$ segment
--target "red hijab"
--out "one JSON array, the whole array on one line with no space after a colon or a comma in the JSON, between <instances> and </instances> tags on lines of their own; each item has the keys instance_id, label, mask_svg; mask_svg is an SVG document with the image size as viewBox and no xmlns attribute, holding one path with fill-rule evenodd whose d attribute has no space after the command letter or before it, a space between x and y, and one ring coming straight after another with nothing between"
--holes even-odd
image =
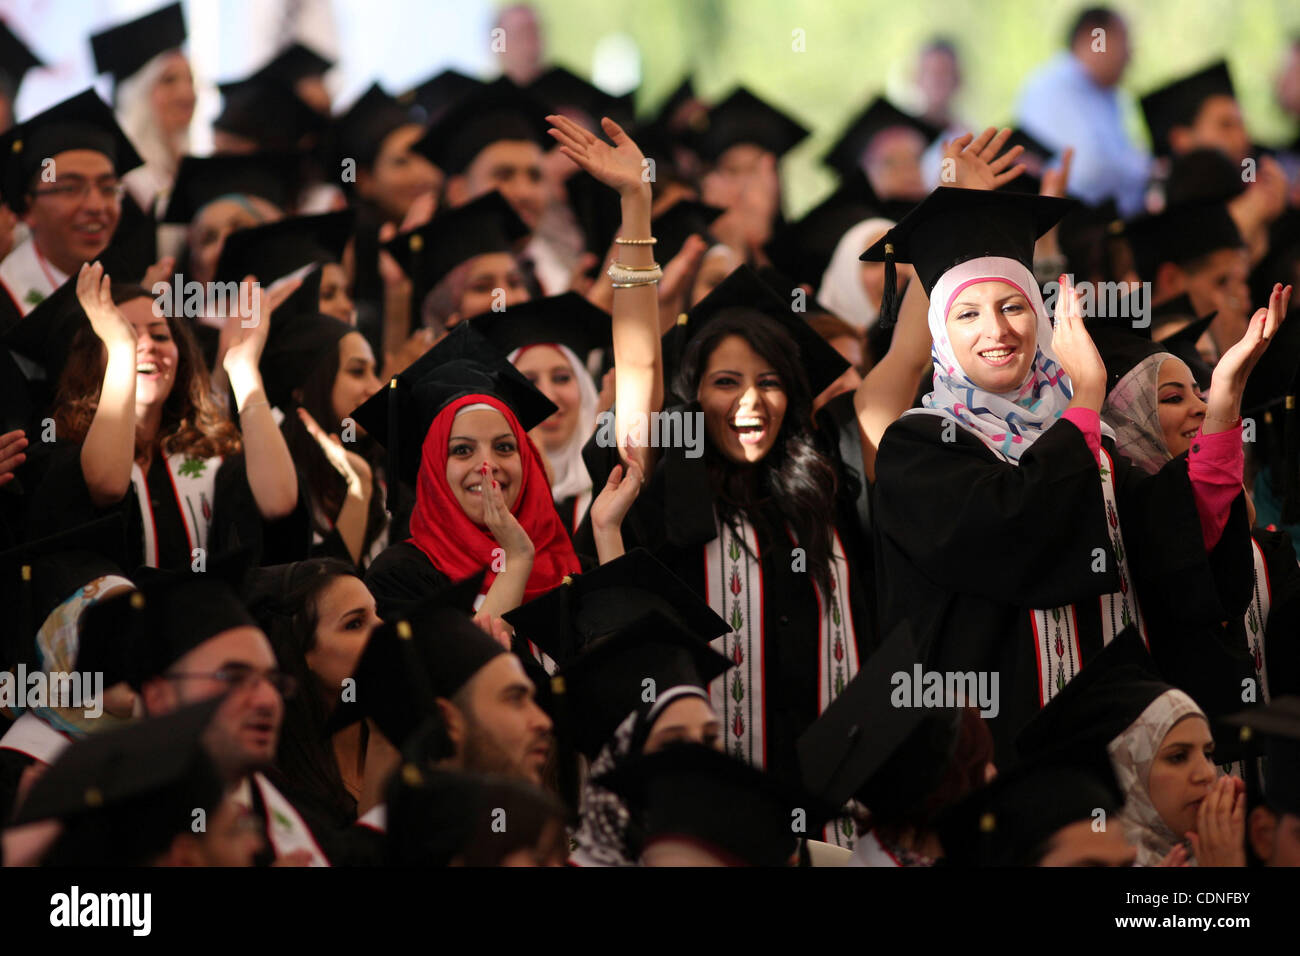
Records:
<instances>
[{"instance_id":1,"label":"red hijab","mask_svg":"<svg viewBox=\"0 0 1300 956\"><path fill-rule=\"evenodd\" d=\"M496 576L491 569L494 550L500 546L488 530L469 519L451 489L446 474L450 431L458 410L471 404L486 404L503 414L516 439L522 466L519 491L511 511L534 544L535 557L523 598L528 601L561 584L564 575L579 573L580 566L566 530L554 506L551 492L538 451L508 405L492 395L474 394L455 399L436 416L427 433L422 448L415 506L409 522L411 540L429 559L436 568L456 583L486 569L483 587L487 589Z\"/></svg>"}]
</instances>

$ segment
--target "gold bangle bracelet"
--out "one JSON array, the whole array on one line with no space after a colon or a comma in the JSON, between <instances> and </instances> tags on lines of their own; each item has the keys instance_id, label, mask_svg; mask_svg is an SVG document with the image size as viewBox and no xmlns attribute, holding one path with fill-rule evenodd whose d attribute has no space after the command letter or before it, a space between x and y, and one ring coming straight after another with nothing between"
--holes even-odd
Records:
<instances>
[{"instance_id":1,"label":"gold bangle bracelet","mask_svg":"<svg viewBox=\"0 0 1300 956\"><path fill-rule=\"evenodd\" d=\"M653 245L657 243L657 239L653 237L642 239L628 239L620 237L615 237L615 244L626 245Z\"/></svg>"},{"instance_id":2,"label":"gold bangle bracelet","mask_svg":"<svg viewBox=\"0 0 1300 956\"><path fill-rule=\"evenodd\" d=\"M660 278L656 278L637 282L625 283L611 283L613 289L626 289L657 285Z\"/></svg>"}]
</instances>

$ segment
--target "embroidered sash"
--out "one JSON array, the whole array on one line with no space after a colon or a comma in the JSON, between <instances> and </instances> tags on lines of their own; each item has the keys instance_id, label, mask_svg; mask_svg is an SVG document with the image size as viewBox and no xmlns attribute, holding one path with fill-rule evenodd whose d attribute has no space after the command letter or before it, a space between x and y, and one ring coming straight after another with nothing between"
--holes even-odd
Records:
<instances>
[{"instance_id":1,"label":"embroidered sash","mask_svg":"<svg viewBox=\"0 0 1300 956\"><path fill-rule=\"evenodd\" d=\"M211 524L216 474L222 462L222 457L203 459L182 454L167 456L166 466L177 509L182 517L191 553L197 548L206 549ZM132 482L139 502L143 523L145 565L158 567L158 541L156 519L152 506L145 474L137 462L132 468Z\"/></svg>"},{"instance_id":2,"label":"embroidered sash","mask_svg":"<svg viewBox=\"0 0 1300 956\"><path fill-rule=\"evenodd\" d=\"M1081 666L1078 636L1078 618L1073 604L1047 610L1033 610L1031 614L1039 676L1039 702L1042 707L1077 674ZM1119 591L1099 598L1103 645L1108 644L1127 626L1135 620L1144 642L1149 641L1127 564L1114 488L1113 462L1104 446L1101 450L1102 460L1099 469L1109 537L1118 567Z\"/></svg>"},{"instance_id":3,"label":"embroidered sash","mask_svg":"<svg viewBox=\"0 0 1300 956\"><path fill-rule=\"evenodd\" d=\"M1271 700L1265 654L1265 634L1271 606L1271 585L1263 552L1257 541L1252 537L1251 541L1254 564L1254 583L1253 594L1245 615L1245 630L1259 688L1259 700L1266 704Z\"/></svg>"},{"instance_id":4,"label":"embroidered sash","mask_svg":"<svg viewBox=\"0 0 1300 956\"><path fill-rule=\"evenodd\" d=\"M331 865L304 821L287 799L260 773L254 772L251 779L257 787L265 808L268 834L275 856L279 858L296 851L305 850L311 854L310 867L327 867Z\"/></svg>"},{"instance_id":5,"label":"embroidered sash","mask_svg":"<svg viewBox=\"0 0 1300 956\"><path fill-rule=\"evenodd\" d=\"M29 238L13 248L0 265L0 283L24 317L57 289L63 280L59 279L59 273L41 257L33 239Z\"/></svg>"},{"instance_id":6,"label":"embroidered sash","mask_svg":"<svg viewBox=\"0 0 1300 956\"><path fill-rule=\"evenodd\" d=\"M71 742L68 736L56 730L30 712L18 717L0 739L0 749L7 749L22 753L43 764L50 765L64 751Z\"/></svg>"}]
</instances>

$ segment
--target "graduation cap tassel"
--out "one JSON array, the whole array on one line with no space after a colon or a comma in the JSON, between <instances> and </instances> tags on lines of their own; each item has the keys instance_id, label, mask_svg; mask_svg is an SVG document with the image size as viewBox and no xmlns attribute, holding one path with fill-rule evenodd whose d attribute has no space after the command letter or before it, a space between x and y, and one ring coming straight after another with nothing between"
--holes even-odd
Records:
<instances>
[{"instance_id":1,"label":"graduation cap tassel","mask_svg":"<svg viewBox=\"0 0 1300 956\"><path fill-rule=\"evenodd\" d=\"M884 281L879 320L879 325L883 328L890 328L897 322L899 305L897 287L897 278L894 247L892 243L887 243L885 247L884 267L885 267Z\"/></svg>"},{"instance_id":2,"label":"graduation cap tassel","mask_svg":"<svg viewBox=\"0 0 1300 956\"><path fill-rule=\"evenodd\" d=\"M387 466L388 470L385 503L390 518L396 514L401 480L399 466L399 431L400 425L399 406L397 390L399 380L395 377L390 380L390 392L387 407L388 426L387 455Z\"/></svg>"}]
</instances>

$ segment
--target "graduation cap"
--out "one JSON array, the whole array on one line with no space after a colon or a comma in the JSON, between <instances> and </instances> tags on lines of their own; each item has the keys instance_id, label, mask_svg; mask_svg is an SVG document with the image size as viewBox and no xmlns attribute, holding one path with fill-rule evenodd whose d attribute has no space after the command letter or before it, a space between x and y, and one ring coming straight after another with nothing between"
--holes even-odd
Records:
<instances>
[{"instance_id":1,"label":"graduation cap","mask_svg":"<svg viewBox=\"0 0 1300 956\"><path fill-rule=\"evenodd\" d=\"M89 321L76 296L77 275L73 275L48 296L0 337L3 346L41 366L44 370L49 387L54 390L65 367L75 338L83 328L89 328Z\"/></svg>"},{"instance_id":2,"label":"graduation cap","mask_svg":"<svg viewBox=\"0 0 1300 956\"><path fill-rule=\"evenodd\" d=\"M1048 146L1022 129L1014 127L1004 146L1005 151L1020 145L1024 149L1016 162L1025 166L1025 172L998 188L1011 191L1038 194L1042 185L1042 174L1050 165L1056 155L1056 150Z\"/></svg>"},{"instance_id":3,"label":"graduation cap","mask_svg":"<svg viewBox=\"0 0 1300 956\"><path fill-rule=\"evenodd\" d=\"M736 663L718 652L704 639L657 610L650 610L608 635L591 642L560 668L569 707L575 716L576 746L591 760L595 759L619 726L635 710L647 715L654 711L656 700L672 688L686 686L707 689L709 683ZM652 701L645 701L647 686L653 689ZM549 652L548 644L538 638L537 643Z\"/></svg>"},{"instance_id":4,"label":"graduation cap","mask_svg":"<svg viewBox=\"0 0 1300 956\"><path fill-rule=\"evenodd\" d=\"M86 610L82 618L82 637L76 670L104 672L106 686L125 680L138 691L148 679L162 675L175 661L206 641L230 629L257 626L239 596L249 557L245 552L237 552L209 558L206 572L172 571L143 567L132 574L138 590L101 601Z\"/></svg>"},{"instance_id":5,"label":"graduation cap","mask_svg":"<svg viewBox=\"0 0 1300 956\"><path fill-rule=\"evenodd\" d=\"M556 412L556 407L468 323L460 323L426 353L353 412L352 416L389 454L390 489L399 477L414 486L418 474L424 439L438 413L455 399L470 394L492 394L510 407L526 432Z\"/></svg>"},{"instance_id":6,"label":"graduation cap","mask_svg":"<svg viewBox=\"0 0 1300 956\"><path fill-rule=\"evenodd\" d=\"M218 84L223 97L223 109L212 124L213 128L251 141L260 150L290 152L298 150L306 138L320 135L327 130L329 119L311 107L296 94L289 84L251 78Z\"/></svg>"},{"instance_id":7,"label":"graduation cap","mask_svg":"<svg viewBox=\"0 0 1300 956\"><path fill-rule=\"evenodd\" d=\"M942 130L899 109L882 97L878 95L858 116L851 121L846 130L823 158L822 162L845 177L861 169L864 156L874 138L885 130L902 127L919 133L927 146L940 136Z\"/></svg>"},{"instance_id":8,"label":"graduation cap","mask_svg":"<svg viewBox=\"0 0 1300 956\"><path fill-rule=\"evenodd\" d=\"M112 161L116 175L121 176L140 165L142 160L117 122L112 111L91 88L63 101L0 135L0 194L15 213L21 214L27 211L27 193L33 177L42 167L43 161L67 150L83 149L101 152Z\"/></svg>"},{"instance_id":9,"label":"graduation cap","mask_svg":"<svg viewBox=\"0 0 1300 956\"><path fill-rule=\"evenodd\" d=\"M369 168L377 157L387 136L399 128L416 123L408 107L385 91L378 83L370 86L343 114L334 120L331 137L333 151L338 159L354 158L359 166Z\"/></svg>"},{"instance_id":10,"label":"graduation cap","mask_svg":"<svg viewBox=\"0 0 1300 956\"><path fill-rule=\"evenodd\" d=\"M634 93L629 93L618 96L609 93L561 66L552 67L525 88L550 108L551 112L574 110L582 114L589 120L591 131L600 132L600 118L607 116L626 128L634 119Z\"/></svg>"},{"instance_id":11,"label":"graduation cap","mask_svg":"<svg viewBox=\"0 0 1300 956\"><path fill-rule=\"evenodd\" d=\"M652 233L657 239L657 258L665 264L671 261L680 251L691 235L699 235L712 245L715 241L709 232L709 226L726 211L719 207L688 199L680 199L654 217L651 226Z\"/></svg>"},{"instance_id":12,"label":"graduation cap","mask_svg":"<svg viewBox=\"0 0 1300 956\"><path fill-rule=\"evenodd\" d=\"M277 309L259 364L266 393L271 405L287 412L297 405L293 394L331 353L337 354L338 342L347 334L356 331L352 326L333 317L313 312L282 313Z\"/></svg>"},{"instance_id":13,"label":"graduation cap","mask_svg":"<svg viewBox=\"0 0 1300 956\"><path fill-rule=\"evenodd\" d=\"M495 190L466 204L442 212L418 228L398 235L383 245L412 280L416 301L421 301L452 269L477 256L492 253L513 253L522 238L528 235L528 228L501 194Z\"/></svg>"},{"instance_id":14,"label":"graduation cap","mask_svg":"<svg viewBox=\"0 0 1300 956\"><path fill-rule=\"evenodd\" d=\"M943 863L959 867L1035 866L1053 835L1074 822L1095 820L1095 810L1102 809L1110 818L1122 808L1123 796L1104 749L1074 761L1031 761L999 774L990 784L971 793L941 815L936 828L944 852Z\"/></svg>"},{"instance_id":15,"label":"graduation cap","mask_svg":"<svg viewBox=\"0 0 1300 956\"><path fill-rule=\"evenodd\" d=\"M683 630L706 642L730 633L731 628L701 597L644 548L635 548L617 558L581 574L568 577L565 583L503 615L520 636L537 644L562 666L586 647L650 613L661 614Z\"/></svg>"},{"instance_id":16,"label":"graduation cap","mask_svg":"<svg viewBox=\"0 0 1300 956\"><path fill-rule=\"evenodd\" d=\"M126 192L121 198L119 219L110 241L98 258L106 274L121 282L140 283L149 269L158 260L157 239L157 220L151 212L144 210L130 193Z\"/></svg>"},{"instance_id":17,"label":"graduation cap","mask_svg":"<svg viewBox=\"0 0 1300 956\"><path fill-rule=\"evenodd\" d=\"M659 838L685 839L701 845L733 866L786 866L798 847L798 836L791 827L797 810L803 810L810 833L831 814L819 800L741 760L700 744L678 743L651 754L635 755L613 770L595 779L599 785L624 797L645 847Z\"/></svg>"},{"instance_id":18,"label":"graduation cap","mask_svg":"<svg viewBox=\"0 0 1300 956\"><path fill-rule=\"evenodd\" d=\"M678 321L675 334L679 337L674 344L681 356L691 340L701 333L712 319L734 307L755 310L777 321L796 344L800 361L807 373L811 394L818 395L849 368L849 364L834 348L812 329L800 314L792 311L791 300L764 282L752 268L744 264L734 271ZM679 360L678 368L684 368Z\"/></svg>"},{"instance_id":19,"label":"graduation cap","mask_svg":"<svg viewBox=\"0 0 1300 956\"><path fill-rule=\"evenodd\" d=\"M1243 743L1254 744L1257 751L1261 750L1265 759L1263 778L1265 802L1278 813L1300 817L1300 696L1279 696L1266 705L1253 707L1224 719L1224 723L1240 728L1240 738Z\"/></svg>"},{"instance_id":20,"label":"graduation cap","mask_svg":"<svg viewBox=\"0 0 1300 956\"><path fill-rule=\"evenodd\" d=\"M182 157L162 222L189 225L206 205L223 196L255 195L284 210L294 201L294 184L300 158L291 153L259 151L247 154L220 154L206 157L186 156Z\"/></svg>"},{"instance_id":21,"label":"graduation cap","mask_svg":"<svg viewBox=\"0 0 1300 956\"><path fill-rule=\"evenodd\" d=\"M760 99L743 87L739 87L723 101L708 111L706 121L692 144L703 159L714 162L730 147L746 143L754 145L773 153L779 158L808 136L809 131L784 113Z\"/></svg>"},{"instance_id":22,"label":"graduation cap","mask_svg":"<svg viewBox=\"0 0 1300 956\"><path fill-rule=\"evenodd\" d=\"M547 134L548 125L544 117L551 111L531 93L503 77L476 90L448 109L429 128L413 149L426 157L449 176L462 173L485 148L496 142L505 140L532 142L545 151L553 142Z\"/></svg>"},{"instance_id":23,"label":"graduation cap","mask_svg":"<svg viewBox=\"0 0 1300 956\"><path fill-rule=\"evenodd\" d=\"M261 83L275 83L291 86L304 78L320 76L327 72L335 65L333 61L298 41L293 41L284 47L248 79Z\"/></svg>"},{"instance_id":24,"label":"graduation cap","mask_svg":"<svg viewBox=\"0 0 1300 956\"><path fill-rule=\"evenodd\" d=\"M777 269L797 283L809 285L815 290L819 287L836 249L844 234L859 222L878 216L898 221L896 217L885 215L880 206L872 204L856 185L857 180L866 181L861 171L854 173L855 186L842 186L798 220L780 229L764 247L764 251Z\"/></svg>"},{"instance_id":25,"label":"graduation cap","mask_svg":"<svg viewBox=\"0 0 1300 956\"><path fill-rule=\"evenodd\" d=\"M583 362L593 349L612 347L611 316L577 293L569 292L558 295L539 298L507 307L502 311L488 311L469 319L474 328L505 355L527 346L559 343L567 347Z\"/></svg>"},{"instance_id":26,"label":"graduation cap","mask_svg":"<svg viewBox=\"0 0 1300 956\"><path fill-rule=\"evenodd\" d=\"M454 69L447 69L424 81L399 95L398 100L405 105L414 107L422 112L426 121L434 121L448 109L481 88L483 83Z\"/></svg>"},{"instance_id":27,"label":"graduation cap","mask_svg":"<svg viewBox=\"0 0 1300 956\"><path fill-rule=\"evenodd\" d=\"M564 182L568 205L583 236L585 249L596 254L598 258L603 259L610 247L622 223L621 203L618 194L583 170L578 170ZM660 257L664 255L660 241Z\"/></svg>"},{"instance_id":28,"label":"graduation cap","mask_svg":"<svg viewBox=\"0 0 1300 956\"><path fill-rule=\"evenodd\" d=\"M981 257L1003 257L1017 260L1032 272L1033 252L1036 240L1060 220L1076 203L1072 200L1020 193L998 192L940 186L859 258L864 261L883 261L886 265L885 293L882 300L881 322L888 326L896 321L898 305L894 264L898 262L912 263L928 296L942 275L958 264Z\"/></svg>"},{"instance_id":29,"label":"graduation cap","mask_svg":"<svg viewBox=\"0 0 1300 956\"><path fill-rule=\"evenodd\" d=\"M1243 247L1243 239L1224 202L1208 203L1186 203L1166 209L1163 213L1143 215L1129 221L1124 228L1124 234L1132 251L1136 270L1143 281L1154 282L1160 265L1169 262L1181 266L1218 250Z\"/></svg>"},{"instance_id":30,"label":"graduation cap","mask_svg":"<svg viewBox=\"0 0 1300 956\"><path fill-rule=\"evenodd\" d=\"M0 19L0 77L7 78L11 86L10 92L13 98L17 96L27 72L34 68L42 67L46 65L34 55L26 43L10 30L9 25Z\"/></svg>"},{"instance_id":31,"label":"graduation cap","mask_svg":"<svg viewBox=\"0 0 1300 956\"><path fill-rule=\"evenodd\" d=\"M1172 150L1169 140L1170 133L1176 127L1193 125L1204 101L1214 96L1236 97L1226 61L1220 60L1194 73L1174 81L1142 97L1140 101L1141 108L1153 141L1153 151L1158 156L1168 155Z\"/></svg>"},{"instance_id":32,"label":"graduation cap","mask_svg":"<svg viewBox=\"0 0 1300 956\"><path fill-rule=\"evenodd\" d=\"M181 5L178 1L144 16L99 32L91 36L90 40L97 73L110 73L117 85L135 74L156 56L167 51L180 48L186 41L187 32Z\"/></svg>"},{"instance_id":33,"label":"graduation cap","mask_svg":"<svg viewBox=\"0 0 1300 956\"><path fill-rule=\"evenodd\" d=\"M16 815L14 826L50 819L61 821L62 831L42 861L47 865L144 865L168 850L175 836L192 832L195 809L213 813L225 797L225 785L203 743L204 734L223 698L217 697L188 706L164 716L148 718L121 729L89 736L70 745L38 779Z\"/></svg>"},{"instance_id":34,"label":"graduation cap","mask_svg":"<svg viewBox=\"0 0 1300 956\"><path fill-rule=\"evenodd\" d=\"M811 726L800 736L797 746L805 787L837 808L853 797L860 801L882 820L921 804L942 779L960 732L960 711L955 708L895 707L892 702L896 673L911 674L919 659L905 622L866 662L855 677Z\"/></svg>"},{"instance_id":35,"label":"graduation cap","mask_svg":"<svg viewBox=\"0 0 1300 956\"><path fill-rule=\"evenodd\" d=\"M1195 345L1217 315L1217 311L1191 321L1176 333L1158 341L1151 338L1151 327L1168 317L1194 317L1189 297L1184 295L1154 308L1151 313L1150 324L1143 328L1132 328L1132 318L1100 318L1089 321L1090 331L1107 368L1107 394L1140 362L1154 354L1169 353L1181 359L1193 372L1196 381L1208 383L1208 370Z\"/></svg>"},{"instance_id":36,"label":"graduation cap","mask_svg":"<svg viewBox=\"0 0 1300 956\"><path fill-rule=\"evenodd\" d=\"M294 216L235 231L225 239L215 273L215 281L239 281L248 274L253 274L266 284L310 263L341 261L344 248L352 235L355 209L342 211L310 216Z\"/></svg>"},{"instance_id":37,"label":"graduation cap","mask_svg":"<svg viewBox=\"0 0 1300 956\"><path fill-rule=\"evenodd\" d=\"M1167 208L1189 203L1228 202L1242 194L1246 188L1240 169L1229 157L1219 150L1211 148L1198 148L1174 157L1165 186L1165 197Z\"/></svg>"},{"instance_id":38,"label":"graduation cap","mask_svg":"<svg viewBox=\"0 0 1300 956\"><path fill-rule=\"evenodd\" d=\"M660 125L669 129L673 128L675 114L688 103L699 99L694 89L693 80L688 74L661 103L650 121L652 125Z\"/></svg>"},{"instance_id":39,"label":"graduation cap","mask_svg":"<svg viewBox=\"0 0 1300 956\"><path fill-rule=\"evenodd\" d=\"M436 698L450 698L486 664L507 650L475 625L467 612L480 588L483 575L479 574L447 588L372 630L353 673L355 697L338 703L326 722L326 734L331 734L362 719L371 718L392 743L400 748L437 710Z\"/></svg>"}]
</instances>

